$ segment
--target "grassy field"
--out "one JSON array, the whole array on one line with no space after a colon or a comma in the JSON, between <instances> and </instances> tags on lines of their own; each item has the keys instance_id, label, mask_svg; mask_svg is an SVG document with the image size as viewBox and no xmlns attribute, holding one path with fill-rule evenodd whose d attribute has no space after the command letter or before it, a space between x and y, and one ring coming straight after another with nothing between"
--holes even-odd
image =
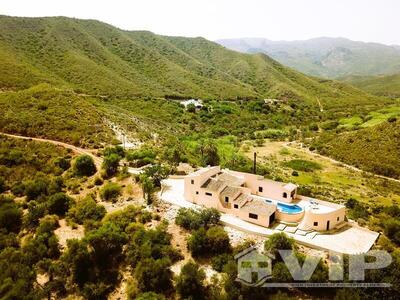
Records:
<instances>
[{"instance_id":1,"label":"grassy field","mask_svg":"<svg viewBox=\"0 0 400 300\"><path fill-rule=\"evenodd\" d=\"M356 199L365 203L380 203L384 205L389 205L400 202L400 183L391 182L374 177L368 176L360 172L353 171L334 163L329 160L297 148L289 147L283 142L266 141L263 147L257 147L253 146L245 153L248 158L252 160L254 151L258 153L258 162L269 170L271 179L294 182L300 186L300 190L307 193L311 192L312 196L330 201L339 202L343 202L351 198ZM288 166L288 163L294 160L301 160L320 165L320 169L315 169L311 171L297 171L298 176L293 176L293 169Z\"/></svg>"}]
</instances>

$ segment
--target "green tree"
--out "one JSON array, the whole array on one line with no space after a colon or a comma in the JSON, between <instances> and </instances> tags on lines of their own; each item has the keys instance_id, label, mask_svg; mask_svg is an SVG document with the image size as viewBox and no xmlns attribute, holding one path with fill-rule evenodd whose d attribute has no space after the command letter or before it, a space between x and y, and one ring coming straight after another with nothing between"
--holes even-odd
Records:
<instances>
[{"instance_id":1,"label":"green tree","mask_svg":"<svg viewBox=\"0 0 400 300\"><path fill-rule=\"evenodd\" d=\"M88 155L81 155L76 158L74 165L74 170L76 175L81 176L91 176L96 173L97 170L94 161L92 157Z\"/></svg>"},{"instance_id":2,"label":"green tree","mask_svg":"<svg viewBox=\"0 0 400 300\"><path fill-rule=\"evenodd\" d=\"M135 269L135 277L137 280L139 289L143 292L153 291L156 292L166 292L172 289L172 273L170 269L171 261L167 258L162 258L156 260L152 258L146 258L139 262Z\"/></svg>"},{"instance_id":3,"label":"green tree","mask_svg":"<svg viewBox=\"0 0 400 300\"><path fill-rule=\"evenodd\" d=\"M293 239L288 237L286 234L281 232L282 233L275 233L273 234L265 241L264 246L265 251L266 251L277 257L279 256L278 251L279 250L294 250L295 248L295 244Z\"/></svg>"},{"instance_id":4,"label":"green tree","mask_svg":"<svg viewBox=\"0 0 400 300\"><path fill-rule=\"evenodd\" d=\"M178 293L182 299L190 299L197 300L206 299L206 290L204 285L204 281L206 276L204 270L200 269L199 265L192 261L190 261L182 267L181 272L176 281L176 289Z\"/></svg>"},{"instance_id":5,"label":"green tree","mask_svg":"<svg viewBox=\"0 0 400 300\"><path fill-rule=\"evenodd\" d=\"M120 196L121 192L121 186L116 183L110 182L109 182L101 188L100 192L100 196L103 200L108 201L116 201L119 196Z\"/></svg>"},{"instance_id":6,"label":"green tree","mask_svg":"<svg viewBox=\"0 0 400 300\"><path fill-rule=\"evenodd\" d=\"M205 166L209 165L214 166L219 164L220 160L217 147L216 147L215 143L210 140L204 140L202 141L201 141L198 147L198 149L200 153L203 165Z\"/></svg>"},{"instance_id":7,"label":"green tree","mask_svg":"<svg viewBox=\"0 0 400 300\"><path fill-rule=\"evenodd\" d=\"M154 184L152 180L149 176L145 174L141 174L139 178L139 179L142 189L144 199L146 199L148 205L150 205L152 203L153 199L152 199L155 188Z\"/></svg>"},{"instance_id":8,"label":"green tree","mask_svg":"<svg viewBox=\"0 0 400 300\"><path fill-rule=\"evenodd\" d=\"M65 193L60 192L62 193L57 193L49 197L48 201L47 202L47 207L49 214L55 214L63 217L72 205L73 203L73 199L65 194Z\"/></svg>"},{"instance_id":9,"label":"green tree","mask_svg":"<svg viewBox=\"0 0 400 300\"><path fill-rule=\"evenodd\" d=\"M115 153L111 153L110 155L104 157L102 165L103 170L104 170L107 177L111 177L115 175L118 171L118 168L120 163L120 159L121 159L119 155Z\"/></svg>"},{"instance_id":10,"label":"green tree","mask_svg":"<svg viewBox=\"0 0 400 300\"><path fill-rule=\"evenodd\" d=\"M103 218L106 213L104 206L98 205L90 194L83 199L77 202L77 204L70 209L68 213L68 217L79 224L83 224L83 222L88 220L99 221Z\"/></svg>"},{"instance_id":11,"label":"green tree","mask_svg":"<svg viewBox=\"0 0 400 300\"><path fill-rule=\"evenodd\" d=\"M13 232L18 233L20 229L22 222L22 212L15 203L12 198L0 195L0 229L5 229L9 232Z\"/></svg>"},{"instance_id":12,"label":"green tree","mask_svg":"<svg viewBox=\"0 0 400 300\"><path fill-rule=\"evenodd\" d=\"M25 187L25 195L27 196L28 200L39 199L37 198L45 196L49 193L48 192L49 181L42 178L36 178L38 179L26 181L24 185Z\"/></svg>"}]
</instances>

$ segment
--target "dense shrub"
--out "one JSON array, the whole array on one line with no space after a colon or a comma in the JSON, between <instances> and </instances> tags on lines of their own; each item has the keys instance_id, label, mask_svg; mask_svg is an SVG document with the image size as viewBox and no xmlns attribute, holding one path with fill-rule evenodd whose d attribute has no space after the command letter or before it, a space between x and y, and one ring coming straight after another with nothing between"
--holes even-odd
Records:
<instances>
[{"instance_id":1,"label":"dense shrub","mask_svg":"<svg viewBox=\"0 0 400 300\"><path fill-rule=\"evenodd\" d=\"M4 177L0 177L0 193L3 193L7 189Z\"/></svg>"},{"instance_id":2,"label":"dense shrub","mask_svg":"<svg viewBox=\"0 0 400 300\"><path fill-rule=\"evenodd\" d=\"M176 224L188 230L195 230L201 227L208 227L219 224L221 213L217 210L212 208L208 208L200 210L201 211L189 208L179 208L175 221Z\"/></svg>"},{"instance_id":3,"label":"dense shrub","mask_svg":"<svg viewBox=\"0 0 400 300\"><path fill-rule=\"evenodd\" d=\"M101 205L97 205L96 201L89 195L83 199L77 202L77 204L70 209L68 213L68 217L69 217L74 221L80 224L88 220L98 221L102 219L106 213L105 207Z\"/></svg>"},{"instance_id":4,"label":"dense shrub","mask_svg":"<svg viewBox=\"0 0 400 300\"><path fill-rule=\"evenodd\" d=\"M264 250L269 253L273 255L277 258L279 257L278 250L291 250L295 248L295 243L293 239L288 237L285 233L276 233L272 235L265 241L264 246Z\"/></svg>"},{"instance_id":5,"label":"dense shrub","mask_svg":"<svg viewBox=\"0 0 400 300\"><path fill-rule=\"evenodd\" d=\"M114 176L118 171L119 164L121 159L119 155L115 153L112 153L107 156L105 156L103 160L102 167L105 172L106 176L109 177Z\"/></svg>"},{"instance_id":6,"label":"dense shrub","mask_svg":"<svg viewBox=\"0 0 400 300\"><path fill-rule=\"evenodd\" d=\"M47 207L49 214L55 214L60 216L64 216L69 209L73 203L73 199L65 194L66 193L56 193L49 197L47 201Z\"/></svg>"},{"instance_id":7,"label":"dense shrub","mask_svg":"<svg viewBox=\"0 0 400 300\"><path fill-rule=\"evenodd\" d=\"M55 160L55 165L59 167L60 168L65 171L69 169L71 167L71 163L69 159L62 157L60 157Z\"/></svg>"},{"instance_id":8,"label":"dense shrub","mask_svg":"<svg viewBox=\"0 0 400 300\"><path fill-rule=\"evenodd\" d=\"M151 291L158 292L166 292L172 289L172 272L169 268L172 262L167 258L154 259L152 258L146 258L139 262L135 269L135 277L138 282L138 287L140 291L145 292Z\"/></svg>"},{"instance_id":9,"label":"dense shrub","mask_svg":"<svg viewBox=\"0 0 400 300\"><path fill-rule=\"evenodd\" d=\"M25 194L29 200L37 199L41 196L43 196L47 195L48 191L48 187L49 183L48 180L46 180L42 178L39 178L34 180L30 180L24 183L25 189Z\"/></svg>"},{"instance_id":10,"label":"dense shrub","mask_svg":"<svg viewBox=\"0 0 400 300\"><path fill-rule=\"evenodd\" d=\"M284 165L297 171L311 172L313 171L322 169L322 166L316 162L299 159L295 159L287 162Z\"/></svg>"},{"instance_id":11,"label":"dense shrub","mask_svg":"<svg viewBox=\"0 0 400 300\"><path fill-rule=\"evenodd\" d=\"M9 232L13 232L18 233L20 229L22 221L22 212L15 203L12 198L7 197L3 196L0 196L0 229L5 229Z\"/></svg>"},{"instance_id":12,"label":"dense shrub","mask_svg":"<svg viewBox=\"0 0 400 300\"><path fill-rule=\"evenodd\" d=\"M191 252L194 257L199 256L205 256L216 255L228 252L232 251L231 250L229 237L222 227L216 226L207 229L201 228L195 231L191 235L188 240L188 248Z\"/></svg>"},{"instance_id":13,"label":"dense shrub","mask_svg":"<svg viewBox=\"0 0 400 300\"><path fill-rule=\"evenodd\" d=\"M92 157L88 155L81 155L76 158L74 165L74 170L77 176L90 176L96 173L96 167L94 163L94 161Z\"/></svg>"},{"instance_id":14,"label":"dense shrub","mask_svg":"<svg viewBox=\"0 0 400 300\"><path fill-rule=\"evenodd\" d=\"M182 267L180 275L176 278L176 292L180 295L182 299L191 299L195 300L206 299L206 290L204 285L204 281L206 277L204 270L200 269L199 265L192 261L190 261Z\"/></svg>"},{"instance_id":15,"label":"dense shrub","mask_svg":"<svg viewBox=\"0 0 400 300\"><path fill-rule=\"evenodd\" d=\"M121 192L121 186L116 183L109 182L101 188L100 192L100 196L103 200L108 201L116 201L119 196L120 196Z\"/></svg>"}]
</instances>

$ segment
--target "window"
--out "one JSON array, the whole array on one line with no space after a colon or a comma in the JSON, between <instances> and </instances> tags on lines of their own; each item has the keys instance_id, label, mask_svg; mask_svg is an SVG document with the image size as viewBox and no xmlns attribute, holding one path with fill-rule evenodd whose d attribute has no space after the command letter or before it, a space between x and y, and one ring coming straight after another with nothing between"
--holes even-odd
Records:
<instances>
[{"instance_id":1,"label":"window","mask_svg":"<svg viewBox=\"0 0 400 300\"><path fill-rule=\"evenodd\" d=\"M263 187L259 187L258 190L259 192L263 192Z\"/></svg>"},{"instance_id":2,"label":"window","mask_svg":"<svg viewBox=\"0 0 400 300\"><path fill-rule=\"evenodd\" d=\"M234 208L236 209L240 208L238 206L238 204L234 204Z\"/></svg>"},{"instance_id":3,"label":"window","mask_svg":"<svg viewBox=\"0 0 400 300\"><path fill-rule=\"evenodd\" d=\"M200 192L196 191L196 195L200 194L198 193Z\"/></svg>"},{"instance_id":4,"label":"window","mask_svg":"<svg viewBox=\"0 0 400 300\"><path fill-rule=\"evenodd\" d=\"M283 194L283 198L287 198L287 193L285 191Z\"/></svg>"},{"instance_id":5,"label":"window","mask_svg":"<svg viewBox=\"0 0 400 300\"><path fill-rule=\"evenodd\" d=\"M192 178L191 183L192 184L194 184L194 180Z\"/></svg>"},{"instance_id":6,"label":"window","mask_svg":"<svg viewBox=\"0 0 400 300\"><path fill-rule=\"evenodd\" d=\"M340 218L340 217L338 215L337 220L338 222Z\"/></svg>"},{"instance_id":7,"label":"window","mask_svg":"<svg viewBox=\"0 0 400 300\"><path fill-rule=\"evenodd\" d=\"M210 193L206 192L205 195L210 196L212 196L212 193Z\"/></svg>"},{"instance_id":8,"label":"window","mask_svg":"<svg viewBox=\"0 0 400 300\"><path fill-rule=\"evenodd\" d=\"M318 226L318 222L314 222L313 226L314 224L314 226Z\"/></svg>"},{"instance_id":9,"label":"window","mask_svg":"<svg viewBox=\"0 0 400 300\"><path fill-rule=\"evenodd\" d=\"M229 197L227 195L225 198L225 202L228 203L229 201Z\"/></svg>"},{"instance_id":10,"label":"window","mask_svg":"<svg viewBox=\"0 0 400 300\"><path fill-rule=\"evenodd\" d=\"M258 219L258 215L257 214L249 213L249 218L254 219L258 220L256 219Z\"/></svg>"}]
</instances>

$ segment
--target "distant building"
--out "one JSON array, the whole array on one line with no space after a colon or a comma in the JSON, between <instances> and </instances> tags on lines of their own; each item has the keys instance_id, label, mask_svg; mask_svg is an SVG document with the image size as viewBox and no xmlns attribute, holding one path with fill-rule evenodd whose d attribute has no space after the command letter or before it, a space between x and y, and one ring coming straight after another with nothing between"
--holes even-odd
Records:
<instances>
[{"instance_id":1,"label":"distant building","mask_svg":"<svg viewBox=\"0 0 400 300\"><path fill-rule=\"evenodd\" d=\"M203 107L202 100L200 99L188 99L190 100L185 100L180 102L180 104L184 105L185 107L186 109L188 105L193 104L197 110L199 110Z\"/></svg>"},{"instance_id":2,"label":"distant building","mask_svg":"<svg viewBox=\"0 0 400 300\"><path fill-rule=\"evenodd\" d=\"M203 168L186 176L184 180L184 196L187 201L210 208L215 208L222 212L234 215L243 220L263 226L268 227L276 220L296 225L298 229L305 230L327 231L335 228L345 221L345 206L298 195L296 184L278 182L266 179L260 175L233 171L215 166Z\"/></svg>"}]
</instances>

